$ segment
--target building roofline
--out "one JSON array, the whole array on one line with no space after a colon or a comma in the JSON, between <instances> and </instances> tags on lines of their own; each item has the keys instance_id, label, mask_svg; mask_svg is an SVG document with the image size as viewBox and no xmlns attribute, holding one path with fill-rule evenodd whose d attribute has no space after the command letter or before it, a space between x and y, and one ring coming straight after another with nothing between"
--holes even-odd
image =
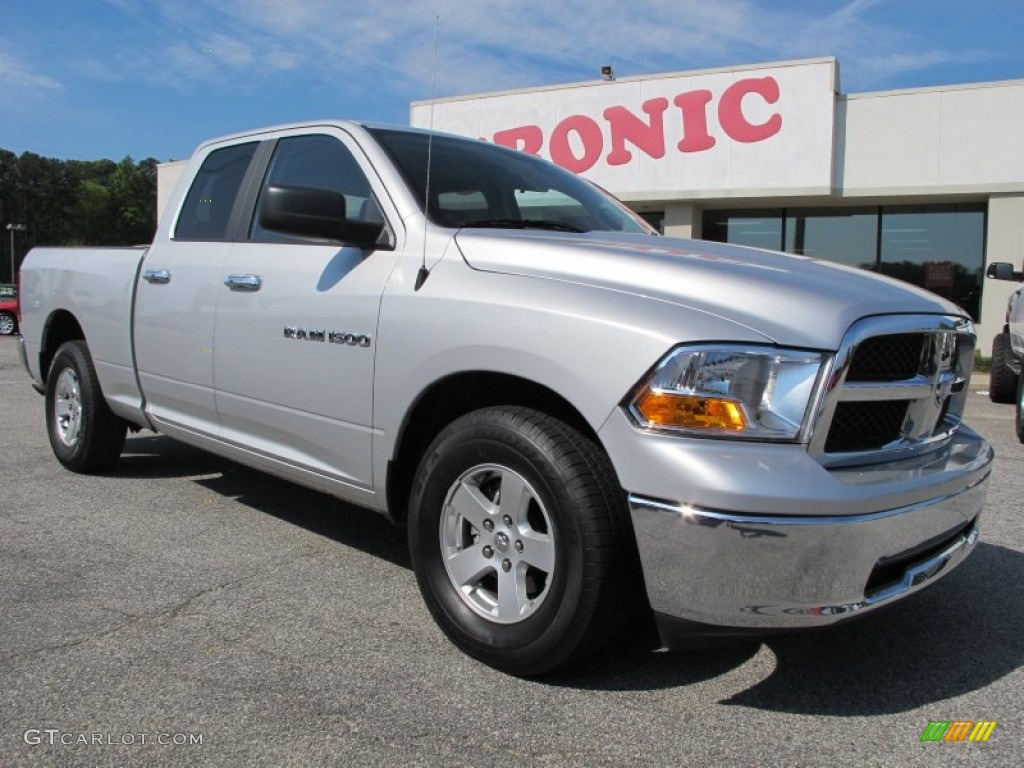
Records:
<instances>
[{"instance_id":1,"label":"building roofline","mask_svg":"<svg viewBox=\"0 0 1024 768\"><path fill-rule=\"evenodd\" d=\"M876 98L953 91L971 90L1004 87L1017 87L1024 86L1024 79L1010 79L1012 80L988 81L920 87L856 93L843 95L840 97L850 100L865 98Z\"/></svg>"},{"instance_id":2,"label":"building roofline","mask_svg":"<svg viewBox=\"0 0 1024 768\"><path fill-rule=\"evenodd\" d=\"M833 64L838 69L837 58L832 56L805 59L712 68L704 69L618 77L611 81L602 79L562 84L556 84L463 95L434 99L432 103L439 104L477 100L482 98L499 97L596 86L648 81L673 78L758 70L773 68L804 66L814 64ZM431 98L410 102L410 108L431 105ZM838 81L834 86L838 91Z\"/></svg>"}]
</instances>

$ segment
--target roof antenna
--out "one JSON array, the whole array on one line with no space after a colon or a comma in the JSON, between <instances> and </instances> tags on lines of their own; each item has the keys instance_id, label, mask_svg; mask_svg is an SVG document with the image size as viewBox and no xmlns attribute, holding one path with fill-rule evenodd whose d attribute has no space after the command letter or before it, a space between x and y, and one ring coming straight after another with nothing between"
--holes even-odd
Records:
<instances>
[{"instance_id":1,"label":"roof antenna","mask_svg":"<svg viewBox=\"0 0 1024 768\"><path fill-rule=\"evenodd\" d=\"M432 160L432 149L434 122L434 108L436 93L437 58L439 15L435 15L434 43L433 54L432 79L429 126L424 209L424 234L421 266L418 271L414 287L414 291L419 291L429 275L429 271L426 266L426 259L427 223L430 199L430 183Z\"/></svg>"}]
</instances>

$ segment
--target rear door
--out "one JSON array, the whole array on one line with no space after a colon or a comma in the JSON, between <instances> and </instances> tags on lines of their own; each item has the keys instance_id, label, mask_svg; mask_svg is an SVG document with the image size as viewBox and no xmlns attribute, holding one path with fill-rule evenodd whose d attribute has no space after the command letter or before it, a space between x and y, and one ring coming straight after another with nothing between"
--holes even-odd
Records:
<instances>
[{"instance_id":1,"label":"rear door","mask_svg":"<svg viewBox=\"0 0 1024 768\"><path fill-rule=\"evenodd\" d=\"M251 141L211 149L195 160L200 166L178 214L171 235L154 243L142 264L136 300L134 339L139 377L150 417L163 429L179 427L212 435L219 430L213 386L213 346L216 303L222 292L223 267L229 251L233 218L237 216L243 184L260 143Z\"/></svg>"},{"instance_id":2,"label":"rear door","mask_svg":"<svg viewBox=\"0 0 1024 768\"><path fill-rule=\"evenodd\" d=\"M373 372L378 310L382 292L397 259L397 250L364 250L335 243L291 238L265 230L258 224L264 189L271 184L327 189L345 196L347 217L381 223L383 188L356 143L344 131L324 127L323 133L284 136L275 143L245 239L235 243L223 268L213 350L217 406L224 438L295 466L364 490L371 487L371 439Z\"/></svg>"}]
</instances>

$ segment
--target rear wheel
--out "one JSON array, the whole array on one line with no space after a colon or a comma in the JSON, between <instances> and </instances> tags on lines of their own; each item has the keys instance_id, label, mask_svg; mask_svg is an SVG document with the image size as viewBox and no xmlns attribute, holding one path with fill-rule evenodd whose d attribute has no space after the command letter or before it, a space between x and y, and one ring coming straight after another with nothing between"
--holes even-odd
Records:
<instances>
[{"instance_id":1,"label":"rear wheel","mask_svg":"<svg viewBox=\"0 0 1024 768\"><path fill-rule=\"evenodd\" d=\"M445 634L466 653L494 667L518 675L541 675L583 659L638 616L639 569L623 496L608 458L591 440L559 420L527 408L503 407L482 409L459 418L440 433L425 454L414 481L409 518L409 539L414 569L426 604Z\"/></svg>"},{"instance_id":2,"label":"rear wheel","mask_svg":"<svg viewBox=\"0 0 1024 768\"><path fill-rule=\"evenodd\" d=\"M1000 333L993 337L989 393L990 401L997 403L1009 403L1014 402L1018 387L1018 376L1010 366L1013 356L1009 333Z\"/></svg>"},{"instance_id":3,"label":"rear wheel","mask_svg":"<svg viewBox=\"0 0 1024 768\"><path fill-rule=\"evenodd\" d=\"M46 397L46 416L49 440L53 451L59 461L69 470L85 473L96 472L111 467L118 459L126 436L127 424L111 412L103 397L88 348L83 340L64 342L55 355L47 378Z\"/></svg>"},{"instance_id":4,"label":"rear wheel","mask_svg":"<svg viewBox=\"0 0 1024 768\"><path fill-rule=\"evenodd\" d=\"M16 329L16 322L14 316L6 312L0 312L0 335L11 335L15 333Z\"/></svg>"}]
</instances>

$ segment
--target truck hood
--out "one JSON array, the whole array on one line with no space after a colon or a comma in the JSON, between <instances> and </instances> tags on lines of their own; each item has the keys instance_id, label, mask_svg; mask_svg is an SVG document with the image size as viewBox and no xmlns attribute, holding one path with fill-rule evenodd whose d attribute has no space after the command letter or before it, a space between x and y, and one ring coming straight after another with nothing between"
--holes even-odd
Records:
<instances>
[{"instance_id":1,"label":"truck hood","mask_svg":"<svg viewBox=\"0 0 1024 768\"><path fill-rule=\"evenodd\" d=\"M473 269L569 282L638 295L704 312L744 326L780 345L835 350L851 323L866 316L886 314L965 314L960 308L938 296L909 284L854 268L800 256L706 241L600 232L580 234L567 234L530 230L460 230L455 240L467 264ZM609 310L614 312L614 296L609 296Z\"/></svg>"}]
</instances>

